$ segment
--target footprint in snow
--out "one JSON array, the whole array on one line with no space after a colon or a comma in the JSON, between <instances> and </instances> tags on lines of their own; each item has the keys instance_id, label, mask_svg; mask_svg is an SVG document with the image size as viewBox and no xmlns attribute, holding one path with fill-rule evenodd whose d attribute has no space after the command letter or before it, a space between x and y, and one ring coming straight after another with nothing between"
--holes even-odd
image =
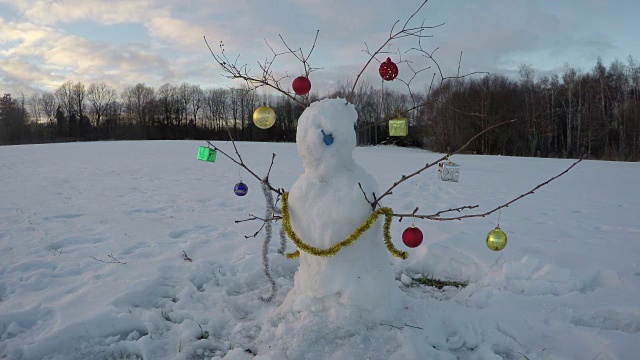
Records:
<instances>
[{"instance_id":1,"label":"footprint in snow","mask_svg":"<svg viewBox=\"0 0 640 360\"><path fill-rule=\"evenodd\" d=\"M42 220L48 220L67 219L72 219L83 216L85 214L71 213L66 213L68 214L63 214L48 216L42 218Z\"/></svg>"},{"instance_id":2,"label":"footprint in snow","mask_svg":"<svg viewBox=\"0 0 640 360\"><path fill-rule=\"evenodd\" d=\"M156 214L166 210L168 209L165 207L158 207L156 208L138 208L129 210L124 213L128 215L143 214Z\"/></svg>"},{"instance_id":3,"label":"footprint in snow","mask_svg":"<svg viewBox=\"0 0 640 360\"><path fill-rule=\"evenodd\" d=\"M178 239L190 232L194 230L190 229L183 229L181 230L173 231L168 234L169 237L173 239Z\"/></svg>"},{"instance_id":4,"label":"footprint in snow","mask_svg":"<svg viewBox=\"0 0 640 360\"><path fill-rule=\"evenodd\" d=\"M590 327L605 330L612 330L625 332L631 334L640 333L640 311L637 309L628 308L630 309L604 309L590 313L584 313L574 317L571 321L572 324L576 326Z\"/></svg>"}]
</instances>

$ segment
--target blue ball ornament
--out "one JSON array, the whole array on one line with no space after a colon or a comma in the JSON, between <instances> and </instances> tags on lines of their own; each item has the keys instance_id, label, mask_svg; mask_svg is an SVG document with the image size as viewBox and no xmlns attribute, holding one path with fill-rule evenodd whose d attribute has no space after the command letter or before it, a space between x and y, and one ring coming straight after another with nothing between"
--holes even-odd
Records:
<instances>
[{"instance_id":1,"label":"blue ball ornament","mask_svg":"<svg viewBox=\"0 0 640 360\"><path fill-rule=\"evenodd\" d=\"M238 196L242 196L246 195L248 191L248 187L245 183L241 182L238 182L234 187L234 193Z\"/></svg>"}]
</instances>

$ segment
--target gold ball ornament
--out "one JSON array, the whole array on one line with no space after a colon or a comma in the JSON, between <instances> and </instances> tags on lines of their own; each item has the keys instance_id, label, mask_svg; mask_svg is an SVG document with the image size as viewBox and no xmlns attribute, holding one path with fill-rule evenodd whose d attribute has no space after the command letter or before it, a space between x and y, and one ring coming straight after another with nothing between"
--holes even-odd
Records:
<instances>
[{"instance_id":1,"label":"gold ball ornament","mask_svg":"<svg viewBox=\"0 0 640 360\"><path fill-rule=\"evenodd\" d=\"M276 115L273 109L265 105L263 105L255 110L253 114L253 121L256 126L262 129L267 129L274 125L276 119Z\"/></svg>"},{"instance_id":2,"label":"gold ball ornament","mask_svg":"<svg viewBox=\"0 0 640 360\"><path fill-rule=\"evenodd\" d=\"M498 251L502 250L506 247L507 243L507 236L497 225L496 228L488 233L486 240L486 244L489 249L494 251Z\"/></svg>"}]
</instances>

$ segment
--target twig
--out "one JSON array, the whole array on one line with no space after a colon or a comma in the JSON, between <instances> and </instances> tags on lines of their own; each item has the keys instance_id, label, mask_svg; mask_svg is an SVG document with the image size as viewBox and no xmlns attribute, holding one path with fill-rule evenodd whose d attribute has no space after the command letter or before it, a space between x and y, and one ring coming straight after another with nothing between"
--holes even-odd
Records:
<instances>
[{"instance_id":1,"label":"twig","mask_svg":"<svg viewBox=\"0 0 640 360\"><path fill-rule=\"evenodd\" d=\"M278 215L273 215L273 217L266 219L260 217L254 216L256 215L248 214L252 217L251 218L240 220L235 220L235 223L240 223L250 221L259 220L264 222L269 221L276 221L281 219L282 217Z\"/></svg>"},{"instance_id":2,"label":"twig","mask_svg":"<svg viewBox=\"0 0 640 360\"><path fill-rule=\"evenodd\" d=\"M106 255L112 260L105 260L99 259L95 257L91 256L90 258L91 258L100 262L107 263L116 264L127 264L127 262L123 262L114 257L112 254L108 254L110 255Z\"/></svg>"},{"instance_id":3,"label":"twig","mask_svg":"<svg viewBox=\"0 0 640 360\"><path fill-rule=\"evenodd\" d=\"M404 325L407 327L413 328L417 329L424 330L423 328L415 326L410 325L405 323Z\"/></svg>"},{"instance_id":4,"label":"twig","mask_svg":"<svg viewBox=\"0 0 640 360\"><path fill-rule=\"evenodd\" d=\"M193 259L188 256L186 252L186 251L183 250L183 259L186 261L193 262Z\"/></svg>"},{"instance_id":5,"label":"twig","mask_svg":"<svg viewBox=\"0 0 640 360\"><path fill-rule=\"evenodd\" d=\"M402 330L402 328L392 325L388 324L381 323L380 325L383 326L388 326L392 328L399 329L397 330Z\"/></svg>"},{"instance_id":6,"label":"twig","mask_svg":"<svg viewBox=\"0 0 640 360\"><path fill-rule=\"evenodd\" d=\"M292 54L303 64L305 72L305 76L308 77L310 73L321 68L313 68L309 66L308 60L312 53L315 47L319 33L318 29L315 36L314 41L308 55L306 57L301 49L298 49L300 56L297 55L297 51L292 50L281 35L279 34L280 39L288 50Z\"/></svg>"},{"instance_id":7,"label":"twig","mask_svg":"<svg viewBox=\"0 0 640 360\"><path fill-rule=\"evenodd\" d=\"M363 194L366 200L370 205L374 206L374 203L368 199L367 195L363 188L361 183L359 181L358 183L359 187Z\"/></svg>"},{"instance_id":8,"label":"twig","mask_svg":"<svg viewBox=\"0 0 640 360\"><path fill-rule=\"evenodd\" d=\"M274 161L276 154L274 153L272 153L272 157L270 166L266 176L264 180L264 181L268 181L272 167L274 163Z\"/></svg>"},{"instance_id":9,"label":"twig","mask_svg":"<svg viewBox=\"0 0 640 360\"><path fill-rule=\"evenodd\" d=\"M402 327L398 327L393 325L382 323L379 325L384 326L388 326L392 328L399 329L397 330L401 330L405 327L408 327L417 329L424 330L423 328L416 326L410 325L405 323Z\"/></svg>"},{"instance_id":10,"label":"twig","mask_svg":"<svg viewBox=\"0 0 640 360\"><path fill-rule=\"evenodd\" d=\"M267 223L267 221L264 221L261 227L252 235L244 235L245 239L253 238L257 237L257 236L265 227Z\"/></svg>"}]
</instances>

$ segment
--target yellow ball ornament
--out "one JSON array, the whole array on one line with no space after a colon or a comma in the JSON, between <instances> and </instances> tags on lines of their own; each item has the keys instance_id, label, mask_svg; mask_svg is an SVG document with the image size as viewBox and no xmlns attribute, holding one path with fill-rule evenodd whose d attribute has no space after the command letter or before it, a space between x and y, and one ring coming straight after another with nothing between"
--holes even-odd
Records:
<instances>
[{"instance_id":1,"label":"yellow ball ornament","mask_svg":"<svg viewBox=\"0 0 640 360\"><path fill-rule=\"evenodd\" d=\"M256 126L262 129L267 129L274 125L276 119L276 115L273 109L269 107L265 104L254 111L253 116L253 121Z\"/></svg>"},{"instance_id":2,"label":"yellow ball ornament","mask_svg":"<svg viewBox=\"0 0 640 360\"><path fill-rule=\"evenodd\" d=\"M486 244L488 248L494 251L499 251L505 248L507 244L507 235L501 230L499 226L496 226L496 228L488 233L486 240Z\"/></svg>"}]
</instances>

